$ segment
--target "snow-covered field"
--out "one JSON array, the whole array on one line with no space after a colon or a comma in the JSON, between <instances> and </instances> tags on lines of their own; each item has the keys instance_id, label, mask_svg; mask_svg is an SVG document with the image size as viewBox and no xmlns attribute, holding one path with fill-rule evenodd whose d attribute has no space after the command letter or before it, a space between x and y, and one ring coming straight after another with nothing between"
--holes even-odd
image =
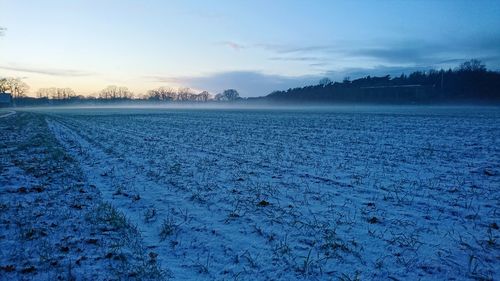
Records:
<instances>
[{"instance_id":1,"label":"snow-covered field","mask_svg":"<svg viewBox=\"0 0 500 281\"><path fill-rule=\"evenodd\" d=\"M58 276L80 279L149 278L184 280L421 280L500 279L499 213L500 197L500 109L493 107L474 108L416 107L341 107L328 109L261 109L51 109L17 113L1 119L0 277L50 280Z\"/></svg>"}]
</instances>

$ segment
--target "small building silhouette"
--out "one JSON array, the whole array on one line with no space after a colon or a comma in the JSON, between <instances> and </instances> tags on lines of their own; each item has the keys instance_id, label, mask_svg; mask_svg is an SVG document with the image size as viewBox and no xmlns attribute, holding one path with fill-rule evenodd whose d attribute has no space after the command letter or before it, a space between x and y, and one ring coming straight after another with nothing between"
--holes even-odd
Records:
<instances>
[{"instance_id":1,"label":"small building silhouette","mask_svg":"<svg viewBox=\"0 0 500 281\"><path fill-rule=\"evenodd\" d=\"M0 93L0 107L8 107L12 106L12 96L11 94L6 92L7 93Z\"/></svg>"}]
</instances>

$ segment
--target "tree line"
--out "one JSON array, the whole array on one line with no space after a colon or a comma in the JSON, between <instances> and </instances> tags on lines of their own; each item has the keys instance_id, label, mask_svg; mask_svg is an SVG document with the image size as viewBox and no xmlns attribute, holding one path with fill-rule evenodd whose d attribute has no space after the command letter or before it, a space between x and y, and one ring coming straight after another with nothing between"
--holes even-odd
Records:
<instances>
[{"instance_id":1,"label":"tree line","mask_svg":"<svg viewBox=\"0 0 500 281\"><path fill-rule=\"evenodd\" d=\"M92 95L77 95L73 89L69 88L59 88L55 87L43 88L38 89L35 93L36 97L28 97L26 94L30 88L28 84L19 78L8 77L6 78L0 78L0 93L10 93L17 105L39 105L52 104L113 102L151 102L155 103L164 102L206 102L215 101L219 102L226 101L235 101L241 99L237 90L233 89L228 89L220 93L213 95L206 91L197 93L189 88L182 88L160 87L149 90L144 94L136 95L126 87L111 85Z\"/></svg>"},{"instance_id":2,"label":"tree line","mask_svg":"<svg viewBox=\"0 0 500 281\"><path fill-rule=\"evenodd\" d=\"M353 80L347 77L341 82L334 82L328 78L321 79L317 85L313 85L289 89L285 91L275 91L264 97L242 99L236 90L228 89L220 93L213 95L206 91L198 93L188 88L182 88L160 87L149 90L144 94L136 95L126 87L120 86L108 86L94 95L89 96L77 95L71 88L41 88L36 91L36 98L25 96L29 89L29 85L19 78L0 78L0 93L11 93L17 105L39 105L52 104L118 102L122 101L159 103L166 102L227 102L243 100L250 102L257 101L286 103L421 103L500 102L500 72L488 70L481 61L473 59L460 64L456 69L419 71L394 77L389 75L381 76L368 76Z\"/></svg>"},{"instance_id":3,"label":"tree line","mask_svg":"<svg viewBox=\"0 0 500 281\"><path fill-rule=\"evenodd\" d=\"M327 78L321 79L317 85L294 88L283 91L275 91L264 97L252 99L253 100L294 103L320 102L341 103L443 103L480 102L484 103L493 102L500 102L500 72L488 70L481 61L473 59L460 64L456 69L440 70L417 71L408 75L404 74L394 77L387 75L378 77L368 76L353 80L347 77L341 82L334 82Z\"/></svg>"}]
</instances>

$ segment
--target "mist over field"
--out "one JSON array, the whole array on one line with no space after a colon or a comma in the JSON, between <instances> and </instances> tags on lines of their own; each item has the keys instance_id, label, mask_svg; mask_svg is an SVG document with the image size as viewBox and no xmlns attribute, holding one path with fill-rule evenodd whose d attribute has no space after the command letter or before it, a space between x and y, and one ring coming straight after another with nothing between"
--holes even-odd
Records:
<instances>
[{"instance_id":1,"label":"mist over field","mask_svg":"<svg viewBox=\"0 0 500 281\"><path fill-rule=\"evenodd\" d=\"M362 1L175 1L0 1L0 66L0 280L475 280L500 280L500 65L499 48L500 4L492 1Z\"/></svg>"}]
</instances>

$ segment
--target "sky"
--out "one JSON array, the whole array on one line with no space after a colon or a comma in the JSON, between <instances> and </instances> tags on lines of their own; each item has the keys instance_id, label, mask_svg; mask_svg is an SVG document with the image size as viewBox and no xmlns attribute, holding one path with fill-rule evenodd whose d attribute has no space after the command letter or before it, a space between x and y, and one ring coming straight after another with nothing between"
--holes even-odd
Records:
<instances>
[{"instance_id":1,"label":"sky","mask_svg":"<svg viewBox=\"0 0 500 281\"><path fill-rule=\"evenodd\" d=\"M138 95L158 86L191 88L196 91L207 90L214 94L229 88L235 88L245 97L266 95L272 91L313 84L323 77L341 81L345 76L353 79L368 75L394 75L432 68L453 68L467 59L476 58L482 60L489 69L500 70L500 1L319 1L272 0L208 1L173 0L169 1L88 0L54 1L0 0L0 77L19 77L29 84L32 96L41 87L70 87L80 94L93 94L109 85L126 86Z\"/></svg>"}]
</instances>

